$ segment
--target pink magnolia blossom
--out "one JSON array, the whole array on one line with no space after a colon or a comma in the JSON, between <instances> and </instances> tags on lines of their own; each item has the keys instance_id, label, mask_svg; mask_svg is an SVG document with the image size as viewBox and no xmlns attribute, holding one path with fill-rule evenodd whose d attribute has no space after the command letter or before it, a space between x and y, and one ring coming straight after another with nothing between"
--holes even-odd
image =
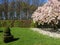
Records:
<instances>
[{"instance_id":1,"label":"pink magnolia blossom","mask_svg":"<svg viewBox=\"0 0 60 45\"><path fill-rule=\"evenodd\" d=\"M48 2L42 6L38 7L38 8L32 15L32 16L34 23L38 22L38 24L41 24L48 23L48 24L52 22L52 20L55 24L59 24L57 23L59 19L60 21L60 1L56 0L48 0Z\"/></svg>"}]
</instances>

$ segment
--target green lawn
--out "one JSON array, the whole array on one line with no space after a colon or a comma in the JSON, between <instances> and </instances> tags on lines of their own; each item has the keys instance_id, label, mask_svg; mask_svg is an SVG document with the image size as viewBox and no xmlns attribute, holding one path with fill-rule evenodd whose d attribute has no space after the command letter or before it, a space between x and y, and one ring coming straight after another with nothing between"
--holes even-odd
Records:
<instances>
[{"instance_id":1,"label":"green lawn","mask_svg":"<svg viewBox=\"0 0 60 45\"><path fill-rule=\"evenodd\" d=\"M35 32L31 30L28 28L21 28L15 27L17 28L11 28L11 32L13 36L14 35L15 38L20 38L18 40L8 43L4 43L3 40L3 32L0 32L0 45L60 45L60 39L53 38L40 34L37 32Z\"/></svg>"}]
</instances>

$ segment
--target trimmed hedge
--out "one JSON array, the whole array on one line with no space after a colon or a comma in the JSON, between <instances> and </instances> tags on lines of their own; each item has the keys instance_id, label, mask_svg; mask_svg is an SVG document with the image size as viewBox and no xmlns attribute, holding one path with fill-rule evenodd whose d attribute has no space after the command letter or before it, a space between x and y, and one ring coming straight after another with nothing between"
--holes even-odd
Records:
<instances>
[{"instance_id":1,"label":"trimmed hedge","mask_svg":"<svg viewBox=\"0 0 60 45\"><path fill-rule=\"evenodd\" d=\"M36 24L37 26L37 28L53 28L51 24L47 24L45 23L44 25L40 25ZM56 26L59 28L60 28L60 21Z\"/></svg>"},{"instance_id":2,"label":"trimmed hedge","mask_svg":"<svg viewBox=\"0 0 60 45\"><path fill-rule=\"evenodd\" d=\"M7 27L5 26L14 27L31 27L31 25L32 21L30 20L0 20L0 27Z\"/></svg>"},{"instance_id":3,"label":"trimmed hedge","mask_svg":"<svg viewBox=\"0 0 60 45\"><path fill-rule=\"evenodd\" d=\"M50 25L46 24L42 25L38 25L37 23L33 23L33 21L31 20L0 20L0 27L7 27L5 26L14 27L30 27L35 28L33 27L37 28L35 27L42 28L42 27L45 28L51 28L53 27L49 24ZM58 26L59 29L60 27L60 20L57 26Z\"/></svg>"}]
</instances>

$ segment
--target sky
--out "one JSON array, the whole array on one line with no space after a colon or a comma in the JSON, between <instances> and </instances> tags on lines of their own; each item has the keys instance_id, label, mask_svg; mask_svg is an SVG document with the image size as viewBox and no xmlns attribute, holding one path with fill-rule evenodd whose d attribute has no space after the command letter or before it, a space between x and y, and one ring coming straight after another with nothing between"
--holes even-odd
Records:
<instances>
[{"instance_id":1,"label":"sky","mask_svg":"<svg viewBox=\"0 0 60 45\"><path fill-rule=\"evenodd\" d=\"M2 0L0 0L0 5L2 2Z\"/></svg>"},{"instance_id":2,"label":"sky","mask_svg":"<svg viewBox=\"0 0 60 45\"><path fill-rule=\"evenodd\" d=\"M45 3L49 0L40 0L41 5L43 3ZM2 0L0 0L0 5L2 2ZM10 2L11 0L8 1Z\"/></svg>"},{"instance_id":3,"label":"sky","mask_svg":"<svg viewBox=\"0 0 60 45\"><path fill-rule=\"evenodd\" d=\"M49 0L40 0L40 3L45 3Z\"/></svg>"}]
</instances>

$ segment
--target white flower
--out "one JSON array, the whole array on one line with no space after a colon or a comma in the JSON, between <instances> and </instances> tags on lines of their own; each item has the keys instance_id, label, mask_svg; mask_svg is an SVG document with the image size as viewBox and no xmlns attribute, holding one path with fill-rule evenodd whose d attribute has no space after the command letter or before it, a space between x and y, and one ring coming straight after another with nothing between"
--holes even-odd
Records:
<instances>
[{"instance_id":1,"label":"white flower","mask_svg":"<svg viewBox=\"0 0 60 45\"><path fill-rule=\"evenodd\" d=\"M58 0L48 0L48 3L44 4L42 7L38 7L38 9L32 14L32 17L34 22L38 22L38 25L39 23L44 24L44 23L51 23L52 20L56 20L55 18L57 17L57 21L60 20L60 2ZM54 23L57 24L57 22ZM58 16L58 17L57 16Z\"/></svg>"}]
</instances>

